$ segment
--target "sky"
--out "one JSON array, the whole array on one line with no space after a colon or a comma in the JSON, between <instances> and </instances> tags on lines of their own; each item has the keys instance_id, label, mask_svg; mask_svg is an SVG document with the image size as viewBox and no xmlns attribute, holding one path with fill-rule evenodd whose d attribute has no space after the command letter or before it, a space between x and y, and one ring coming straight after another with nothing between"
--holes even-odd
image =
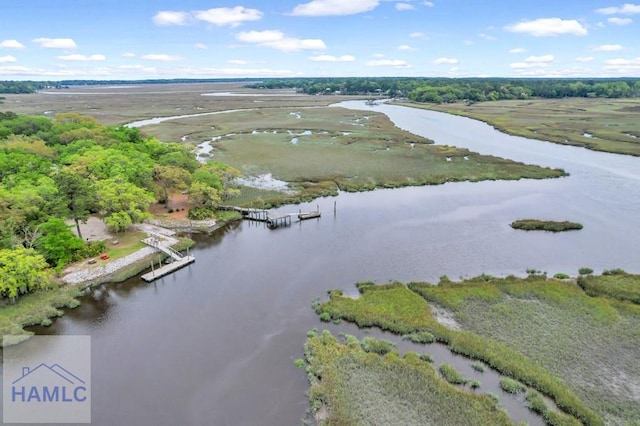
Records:
<instances>
[{"instance_id":1,"label":"sky","mask_svg":"<svg viewBox=\"0 0 640 426\"><path fill-rule=\"evenodd\" d=\"M0 80L53 80L76 79L121 80L188 78L364 77L640 77L640 4L603 0L297 0L240 0L218 1L182 0L0 0Z\"/></svg>"}]
</instances>

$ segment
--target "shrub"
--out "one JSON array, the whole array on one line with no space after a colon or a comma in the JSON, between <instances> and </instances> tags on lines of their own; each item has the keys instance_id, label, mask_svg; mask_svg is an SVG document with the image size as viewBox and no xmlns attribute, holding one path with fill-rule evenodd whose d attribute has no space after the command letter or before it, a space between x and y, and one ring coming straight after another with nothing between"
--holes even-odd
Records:
<instances>
[{"instance_id":1,"label":"shrub","mask_svg":"<svg viewBox=\"0 0 640 426\"><path fill-rule=\"evenodd\" d=\"M564 273L556 273L554 276L555 279L568 279L571 277L568 274Z\"/></svg>"},{"instance_id":2,"label":"shrub","mask_svg":"<svg viewBox=\"0 0 640 426\"><path fill-rule=\"evenodd\" d=\"M215 217L215 210L205 207L193 207L188 212L188 218L194 220L202 220L209 219Z\"/></svg>"},{"instance_id":3,"label":"shrub","mask_svg":"<svg viewBox=\"0 0 640 426\"><path fill-rule=\"evenodd\" d=\"M579 269L579 274L582 275L589 275L593 273L594 272L593 269L587 267L583 267Z\"/></svg>"},{"instance_id":4,"label":"shrub","mask_svg":"<svg viewBox=\"0 0 640 426\"><path fill-rule=\"evenodd\" d=\"M477 380L473 380L470 385L471 388L475 390L481 387L481 383Z\"/></svg>"}]
</instances>

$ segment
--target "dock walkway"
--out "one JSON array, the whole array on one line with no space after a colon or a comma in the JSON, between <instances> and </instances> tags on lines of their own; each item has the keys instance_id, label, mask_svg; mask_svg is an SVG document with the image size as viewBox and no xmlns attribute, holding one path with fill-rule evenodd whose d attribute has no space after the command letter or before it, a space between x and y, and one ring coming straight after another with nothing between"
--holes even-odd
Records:
<instances>
[{"instance_id":1,"label":"dock walkway","mask_svg":"<svg viewBox=\"0 0 640 426\"><path fill-rule=\"evenodd\" d=\"M142 279L147 282L151 282L195 262L195 258L189 255L184 256L170 246L178 240L167 236L154 233L150 233L150 236L140 241L166 254L172 258L172 262L158 268L159 269L154 269L153 262L151 266L153 271L142 275Z\"/></svg>"}]
</instances>

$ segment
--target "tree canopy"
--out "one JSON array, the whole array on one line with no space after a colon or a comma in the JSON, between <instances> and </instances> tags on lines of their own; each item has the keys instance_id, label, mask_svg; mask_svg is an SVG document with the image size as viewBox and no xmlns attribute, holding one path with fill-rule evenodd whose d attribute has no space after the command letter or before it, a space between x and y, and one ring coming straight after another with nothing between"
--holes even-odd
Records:
<instances>
[{"instance_id":1,"label":"tree canopy","mask_svg":"<svg viewBox=\"0 0 640 426\"><path fill-rule=\"evenodd\" d=\"M233 177L239 173L234 169L222 164L200 164L188 146L174 143L163 143L152 137L146 137L137 129L104 126L93 118L75 113L60 113L53 118L19 115L12 112L0 112L0 249L8 261L0 265L0 275L20 270L27 261L18 262L17 257L24 255L32 264L34 275L42 265L59 268L86 255L88 250L81 234L79 224L93 215L101 216L111 228L120 232L148 217L151 203L168 201L171 194L180 191L188 191L193 182L198 182L194 189L200 206L215 207L223 197L235 194ZM23 270L0 287L0 296L14 299L25 292L40 288L47 275L29 276ZM71 232L75 225L76 233Z\"/></svg>"}]
</instances>

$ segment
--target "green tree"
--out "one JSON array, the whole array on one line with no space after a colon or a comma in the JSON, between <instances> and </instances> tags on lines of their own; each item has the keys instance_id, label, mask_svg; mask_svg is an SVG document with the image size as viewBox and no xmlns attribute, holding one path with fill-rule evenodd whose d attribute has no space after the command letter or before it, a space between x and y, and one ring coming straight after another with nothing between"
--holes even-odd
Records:
<instances>
[{"instance_id":1,"label":"green tree","mask_svg":"<svg viewBox=\"0 0 640 426\"><path fill-rule=\"evenodd\" d=\"M69 228L62 219L56 218L50 218L44 223L40 227L42 234L36 241L35 246L38 251L42 254L50 265L58 267L63 267L72 260L76 252L82 249L84 245L82 239L73 234Z\"/></svg>"},{"instance_id":2,"label":"green tree","mask_svg":"<svg viewBox=\"0 0 640 426\"><path fill-rule=\"evenodd\" d=\"M54 176L54 180L58 188L58 192L65 210L65 215L75 221L78 236L83 240L80 227L80 222L86 223L92 209L96 208L96 195L94 187L85 179L78 174L68 169L63 169Z\"/></svg>"},{"instance_id":3,"label":"green tree","mask_svg":"<svg viewBox=\"0 0 640 426\"><path fill-rule=\"evenodd\" d=\"M48 287L52 277L52 272L48 266L43 256L37 253L35 250L19 247L15 249L4 249L0 250L0 295L13 301L18 297L23 294Z\"/></svg>"},{"instance_id":4,"label":"green tree","mask_svg":"<svg viewBox=\"0 0 640 426\"><path fill-rule=\"evenodd\" d=\"M191 182L191 176L188 171L179 167L155 164L153 170L153 179L160 187L162 189L167 209L170 209L170 200L171 194L177 191L186 190Z\"/></svg>"},{"instance_id":5,"label":"green tree","mask_svg":"<svg viewBox=\"0 0 640 426\"><path fill-rule=\"evenodd\" d=\"M198 207L206 207L212 209L216 208L222 201L221 195L217 189L200 181L193 181L189 190L189 201Z\"/></svg>"},{"instance_id":6,"label":"green tree","mask_svg":"<svg viewBox=\"0 0 640 426\"><path fill-rule=\"evenodd\" d=\"M148 215L147 209L154 200L153 196L146 190L135 185L120 177L103 180L96 183L96 191L98 198L98 205L107 218L117 213L121 216L123 212L128 215L132 223L138 223L145 219Z\"/></svg>"}]
</instances>

